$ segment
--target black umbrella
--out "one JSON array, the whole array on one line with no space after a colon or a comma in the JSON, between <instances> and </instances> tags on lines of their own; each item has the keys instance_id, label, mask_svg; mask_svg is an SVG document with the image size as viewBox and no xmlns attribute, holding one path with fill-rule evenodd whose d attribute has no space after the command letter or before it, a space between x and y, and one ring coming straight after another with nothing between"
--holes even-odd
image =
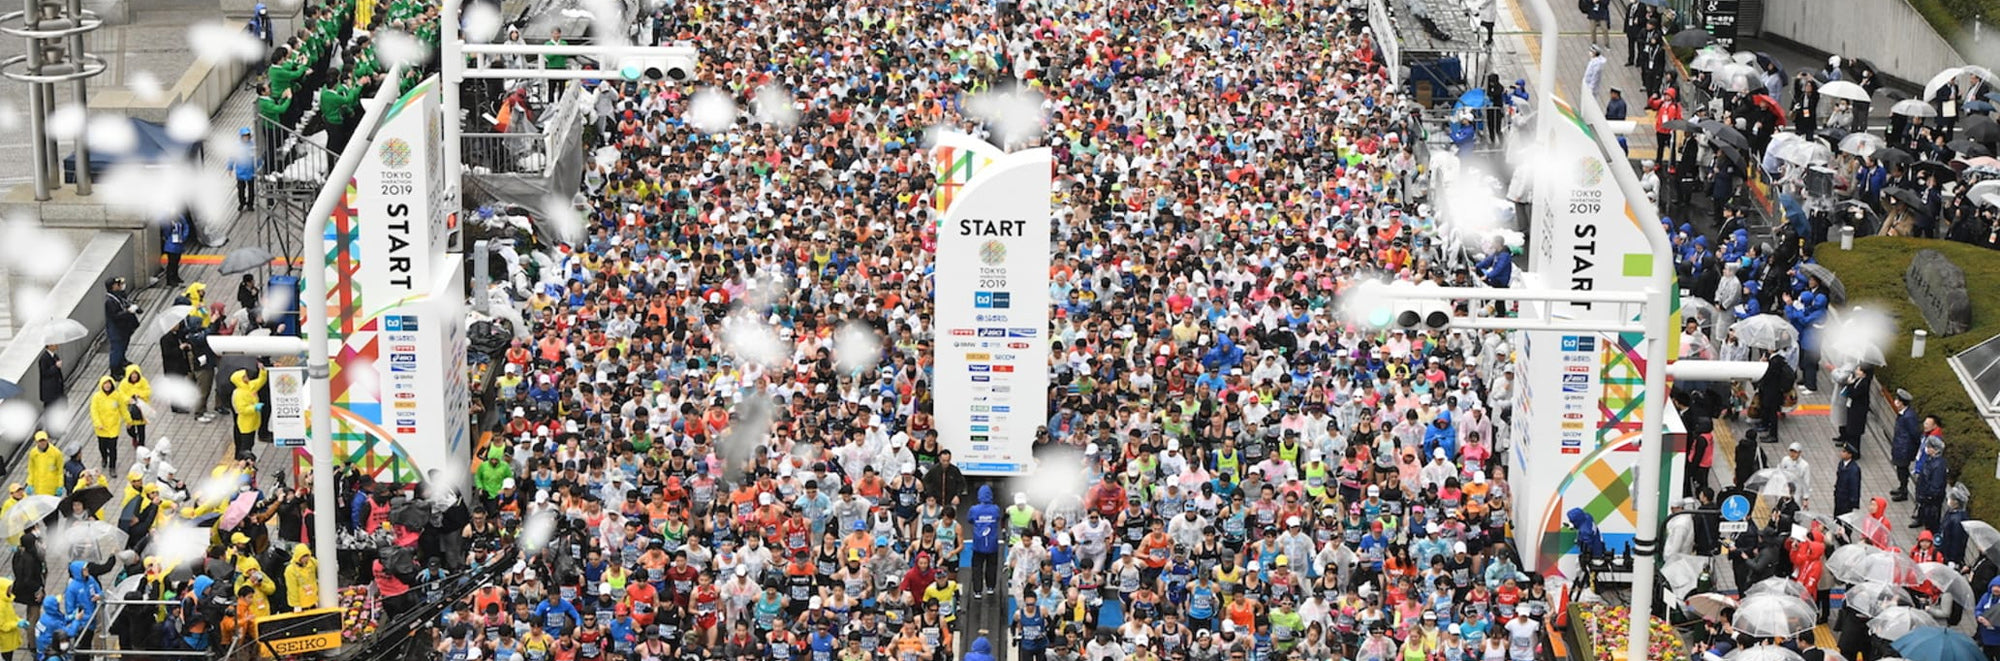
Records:
<instances>
[{"instance_id":1,"label":"black umbrella","mask_svg":"<svg viewBox=\"0 0 2000 661\"><path fill-rule=\"evenodd\" d=\"M1906 151L1894 147L1879 149L1872 154L1873 158L1887 165L1906 165L1914 161L1914 157Z\"/></svg>"},{"instance_id":2,"label":"black umbrella","mask_svg":"<svg viewBox=\"0 0 2000 661\"><path fill-rule=\"evenodd\" d=\"M1732 162L1740 166L1747 164L1742 151L1733 146L1719 142L1714 145L1715 151Z\"/></svg>"},{"instance_id":3,"label":"black umbrella","mask_svg":"<svg viewBox=\"0 0 2000 661\"><path fill-rule=\"evenodd\" d=\"M1713 40L1712 35L1702 28L1690 28L1676 33L1669 38L1670 43L1673 47L1690 49L1704 47Z\"/></svg>"},{"instance_id":4,"label":"black umbrella","mask_svg":"<svg viewBox=\"0 0 2000 661\"><path fill-rule=\"evenodd\" d=\"M1704 120L1699 124L1709 136L1722 144L1726 144L1745 151L1749 149L1750 143L1742 133L1734 128L1715 120Z\"/></svg>"},{"instance_id":5,"label":"black umbrella","mask_svg":"<svg viewBox=\"0 0 2000 661\"><path fill-rule=\"evenodd\" d=\"M18 396L22 394L23 390L19 385L11 381L0 379L0 400L10 399Z\"/></svg>"},{"instance_id":6,"label":"black umbrella","mask_svg":"<svg viewBox=\"0 0 2000 661\"><path fill-rule=\"evenodd\" d=\"M1848 200L1838 205L1838 218L1844 218L1844 222L1855 227L1857 236L1870 236L1880 231L1881 224L1880 217L1867 203L1856 200Z\"/></svg>"},{"instance_id":7,"label":"black umbrella","mask_svg":"<svg viewBox=\"0 0 2000 661\"><path fill-rule=\"evenodd\" d=\"M1965 138L1982 143L1989 143L2000 142L2000 123L1988 115L1968 115L1960 119L1957 126Z\"/></svg>"},{"instance_id":8,"label":"black umbrella","mask_svg":"<svg viewBox=\"0 0 2000 661\"><path fill-rule=\"evenodd\" d=\"M1830 144L1837 147L1841 141L1847 137L1850 133L1848 130L1837 127L1829 126L1818 129L1816 135L1826 139Z\"/></svg>"},{"instance_id":9,"label":"black umbrella","mask_svg":"<svg viewBox=\"0 0 2000 661\"><path fill-rule=\"evenodd\" d=\"M1963 157L1991 156L1991 152L1982 144L1964 138L1960 138L1947 143L1947 147Z\"/></svg>"},{"instance_id":10,"label":"black umbrella","mask_svg":"<svg viewBox=\"0 0 2000 661\"><path fill-rule=\"evenodd\" d=\"M1662 124L1663 127L1674 131L1684 131L1689 132L1702 131L1701 124L1682 119L1668 121Z\"/></svg>"},{"instance_id":11,"label":"black umbrella","mask_svg":"<svg viewBox=\"0 0 2000 661\"><path fill-rule=\"evenodd\" d=\"M1910 166L1913 171L1921 175L1930 175L1935 177L1940 181L1956 180L1958 173L1947 164L1935 161L1923 161Z\"/></svg>"},{"instance_id":12,"label":"black umbrella","mask_svg":"<svg viewBox=\"0 0 2000 661\"><path fill-rule=\"evenodd\" d=\"M59 515L71 511L74 503L82 503L84 512L94 513L111 500L112 495L107 487L98 486L75 490L66 495L60 504L55 515Z\"/></svg>"},{"instance_id":13,"label":"black umbrella","mask_svg":"<svg viewBox=\"0 0 2000 661\"><path fill-rule=\"evenodd\" d=\"M1895 88L1885 88L1879 91L1892 102L1902 101L1911 98L1911 95Z\"/></svg>"},{"instance_id":14,"label":"black umbrella","mask_svg":"<svg viewBox=\"0 0 2000 661\"><path fill-rule=\"evenodd\" d=\"M1914 212L1928 216L1928 210L1921 196L1914 191L1904 188L1891 186L1884 189L1883 194L1887 197L1904 205Z\"/></svg>"}]
</instances>

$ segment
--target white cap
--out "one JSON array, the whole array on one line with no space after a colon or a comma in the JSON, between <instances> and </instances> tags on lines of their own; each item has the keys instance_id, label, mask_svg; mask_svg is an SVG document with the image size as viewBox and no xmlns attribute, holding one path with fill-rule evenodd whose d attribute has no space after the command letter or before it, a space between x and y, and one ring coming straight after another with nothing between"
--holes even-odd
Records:
<instances>
[{"instance_id":1,"label":"white cap","mask_svg":"<svg viewBox=\"0 0 2000 661\"><path fill-rule=\"evenodd\" d=\"M1028 498L1027 494L1017 492L1014 496L1014 502L1018 505L1026 505L1028 502Z\"/></svg>"},{"instance_id":2,"label":"white cap","mask_svg":"<svg viewBox=\"0 0 2000 661\"><path fill-rule=\"evenodd\" d=\"M1453 549L1454 553L1466 553L1468 549L1466 544L1462 541L1459 541L1454 543Z\"/></svg>"},{"instance_id":3,"label":"white cap","mask_svg":"<svg viewBox=\"0 0 2000 661\"><path fill-rule=\"evenodd\" d=\"M1295 527L1301 525L1301 519L1297 516L1292 516L1287 518L1286 523L1287 527Z\"/></svg>"},{"instance_id":4,"label":"white cap","mask_svg":"<svg viewBox=\"0 0 2000 661\"><path fill-rule=\"evenodd\" d=\"M1802 452L1802 445L1797 442L1793 442L1788 446L1788 451L1793 452Z\"/></svg>"}]
</instances>

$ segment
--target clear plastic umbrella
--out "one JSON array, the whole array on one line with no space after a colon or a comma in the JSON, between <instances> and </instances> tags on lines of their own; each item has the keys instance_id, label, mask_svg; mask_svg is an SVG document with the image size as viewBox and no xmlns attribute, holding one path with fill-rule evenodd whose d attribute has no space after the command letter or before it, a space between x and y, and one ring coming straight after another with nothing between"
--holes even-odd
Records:
<instances>
[{"instance_id":1,"label":"clear plastic umbrella","mask_svg":"<svg viewBox=\"0 0 2000 661\"><path fill-rule=\"evenodd\" d=\"M1732 327L1742 345L1749 348L1776 352L1786 350L1797 345L1798 339L1797 330L1781 316L1774 314L1760 314L1738 322Z\"/></svg>"},{"instance_id":2,"label":"clear plastic umbrella","mask_svg":"<svg viewBox=\"0 0 2000 661\"><path fill-rule=\"evenodd\" d=\"M69 318L61 318L52 320L45 325L42 332L43 342L49 344L60 344L72 342L84 339L90 336L88 329L80 322Z\"/></svg>"},{"instance_id":3,"label":"clear plastic umbrella","mask_svg":"<svg viewBox=\"0 0 2000 661\"><path fill-rule=\"evenodd\" d=\"M1868 627L1871 634L1888 641L1894 641L1916 628L1928 626L1939 626L1937 620L1923 610L1908 606L1894 606L1883 610L1869 620Z\"/></svg>"},{"instance_id":4,"label":"clear plastic umbrella","mask_svg":"<svg viewBox=\"0 0 2000 661\"><path fill-rule=\"evenodd\" d=\"M1864 543L1850 543L1838 547L1826 557L1824 564L1828 572L1836 578L1846 576L1853 566L1875 549ZM1842 517L1844 524L1847 517Z\"/></svg>"},{"instance_id":5,"label":"clear plastic umbrella","mask_svg":"<svg viewBox=\"0 0 2000 661\"><path fill-rule=\"evenodd\" d=\"M1677 596L1683 597L1699 584L1701 575L1709 558L1691 555L1676 557L1665 562L1660 571L1661 575L1666 581L1670 592Z\"/></svg>"},{"instance_id":6,"label":"clear plastic umbrella","mask_svg":"<svg viewBox=\"0 0 2000 661\"><path fill-rule=\"evenodd\" d=\"M102 563L124 548L129 537L127 533L110 523L91 519L84 521L64 524L51 534L48 550L55 564L64 564L72 560L82 560L93 563Z\"/></svg>"},{"instance_id":7,"label":"clear plastic umbrella","mask_svg":"<svg viewBox=\"0 0 2000 661\"><path fill-rule=\"evenodd\" d=\"M1725 661L1803 661L1803 657L1796 652L1780 646L1767 644L1748 647L1737 650L1724 657Z\"/></svg>"},{"instance_id":8,"label":"clear plastic umbrella","mask_svg":"<svg viewBox=\"0 0 2000 661\"><path fill-rule=\"evenodd\" d=\"M1686 600L1687 608L1707 619L1712 620L1720 620L1724 611L1737 607L1738 599L1723 594L1710 592L1693 595Z\"/></svg>"},{"instance_id":9,"label":"clear plastic umbrella","mask_svg":"<svg viewBox=\"0 0 2000 661\"><path fill-rule=\"evenodd\" d=\"M1844 153L1865 157L1871 155L1877 150L1886 147L1886 141L1882 137L1867 133L1854 133L1845 137L1840 141L1839 150Z\"/></svg>"},{"instance_id":10,"label":"clear plastic umbrella","mask_svg":"<svg viewBox=\"0 0 2000 661\"><path fill-rule=\"evenodd\" d=\"M1952 567L1942 563L1926 562L1917 564L1917 569L1924 581L1952 599L1957 604L1966 609L1972 609L1977 607L1975 594L1967 578Z\"/></svg>"},{"instance_id":11,"label":"clear plastic umbrella","mask_svg":"<svg viewBox=\"0 0 2000 661\"><path fill-rule=\"evenodd\" d=\"M1733 62L1727 51L1716 47L1709 47L1699 50L1688 64L1690 69L1712 73Z\"/></svg>"},{"instance_id":12,"label":"clear plastic umbrella","mask_svg":"<svg viewBox=\"0 0 2000 661\"><path fill-rule=\"evenodd\" d=\"M1776 576L1756 582L1744 591L1745 596L1753 596L1765 594L1773 594L1796 597L1805 597L1805 590L1801 584L1787 577L1781 576Z\"/></svg>"},{"instance_id":13,"label":"clear plastic umbrella","mask_svg":"<svg viewBox=\"0 0 2000 661\"><path fill-rule=\"evenodd\" d=\"M1820 86L1818 91L1822 96L1859 102L1870 102L1871 96L1866 89L1855 83L1843 80L1830 81Z\"/></svg>"},{"instance_id":14,"label":"clear plastic umbrella","mask_svg":"<svg viewBox=\"0 0 2000 661\"><path fill-rule=\"evenodd\" d=\"M1946 84L1962 76L1976 75L1986 81L1994 80L1994 75L1991 70L1975 65L1944 68L1925 85L1924 99L1936 98L1938 90Z\"/></svg>"},{"instance_id":15,"label":"clear plastic umbrella","mask_svg":"<svg viewBox=\"0 0 2000 661\"><path fill-rule=\"evenodd\" d=\"M1843 607L1854 610L1862 615L1871 617L1890 607L1913 605L1914 602L1908 592L1900 587L1878 582L1867 582L1847 588L1843 600Z\"/></svg>"},{"instance_id":16,"label":"clear plastic umbrella","mask_svg":"<svg viewBox=\"0 0 2000 661\"><path fill-rule=\"evenodd\" d=\"M1744 93L1760 87L1760 74L1756 68L1742 63L1731 63L1723 65L1714 72L1716 85L1728 90L1740 93Z\"/></svg>"},{"instance_id":17,"label":"clear plastic umbrella","mask_svg":"<svg viewBox=\"0 0 2000 661\"><path fill-rule=\"evenodd\" d=\"M1774 155L1785 162L1800 166L1808 166L1827 162L1831 160L1831 152L1826 146L1810 140L1799 139L1787 141L1782 144L1773 146Z\"/></svg>"},{"instance_id":18,"label":"clear plastic umbrella","mask_svg":"<svg viewBox=\"0 0 2000 661\"><path fill-rule=\"evenodd\" d=\"M1962 525L1967 535L1970 546L1982 555L1995 562L2000 564L2000 530L1985 522L1974 520L1967 520Z\"/></svg>"},{"instance_id":19,"label":"clear plastic umbrella","mask_svg":"<svg viewBox=\"0 0 2000 661\"><path fill-rule=\"evenodd\" d=\"M1855 583L1878 582L1903 587L1919 585L1925 581L1914 560L1902 554L1886 550L1876 549L1861 557L1846 568L1845 574L1836 576L1846 582Z\"/></svg>"},{"instance_id":20,"label":"clear plastic umbrella","mask_svg":"<svg viewBox=\"0 0 2000 661\"><path fill-rule=\"evenodd\" d=\"M59 497L48 495L30 495L8 508L4 515L0 515L0 536L11 540L23 533L30 527L41 521L57 510L61 502Z\"/></svg>"},{"instance_id":21,"label":"clear plastic umbrella","mask_svg":"<svg viewBox=\"0 0 2000 661\"><path fill-rule=\"evenodd\" d=\"M1791 637L1812 629L1817 623L1817 614L1813 606L1802 598L1778 594L1762 594L1744 597L1739 603L1732 624L1739 633L1755 637Z\"/></svg>"},{"instance_id":22,"label":"clear plastic umbrella","mask_svg":"<svg viewBox=\"0 0 2000 661\"><path fill-rule=\"evenodd\" d=\"M1907 99L1896 103L1891 108L1892 114L1913 117L1929 118L1938 116L1938 110L1921 99Z\"/></svg>"},{"instance_id":23,"label":"clear plastic umbrella","mask_svg":"<svg viewBox=\"0 0 2000 661\"><path fill-rule=\"evenodd\" d=\"M1743 488L1765 498L1776 498L1793 495L1795 485L1792 479L1787 474L1776 468L1769 468L1756 471L1744 482Z\"/></svg>"},{"instance_id":24,"label":"clear plastic umbrella","mask_svg":"<svg viewBox=\"0 0 2000 661\"><path fill-rule=\"evenodd\" d=\"M168 307L155 317L141 332L139 339L150 342L162 339L185 321L192 309L190 305L177 305Z\"/></svg>"}]
</instances>

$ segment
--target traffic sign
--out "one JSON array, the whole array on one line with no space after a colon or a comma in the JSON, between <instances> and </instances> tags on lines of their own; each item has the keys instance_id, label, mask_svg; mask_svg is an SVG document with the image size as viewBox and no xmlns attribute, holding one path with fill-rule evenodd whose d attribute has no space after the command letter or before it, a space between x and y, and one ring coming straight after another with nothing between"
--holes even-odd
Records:
<instances>
[{"instance_id":1,"label":"traffic sign","mask_svg":"<svg viewBox=\"0 0 2000 661\"><path fill-rule=\"evenodd\" d=\"M1751 510L1750 500L1742 494L1733 494L1724 499L1721 504L1720 513L1724 521L1735 522L1745 521Z\"/></svg>"}]
</instances>

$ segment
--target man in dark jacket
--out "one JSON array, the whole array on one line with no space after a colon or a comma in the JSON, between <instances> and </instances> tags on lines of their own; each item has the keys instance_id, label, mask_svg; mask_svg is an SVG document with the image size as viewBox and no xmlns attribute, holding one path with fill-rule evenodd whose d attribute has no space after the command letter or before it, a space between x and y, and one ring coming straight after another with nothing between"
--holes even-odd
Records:
<instances>
[{"instance_id":1,"label":"man in dark jacket","mask_svg":"<svg viewBox=\"0 0 2000 661\"><path fill-rule=\"evenodd\" d=\"M38 357L38 383L41 402L44 410L48 410L58 408L65 395L65 385L61 359L58 353L59 344L48 344Z\"/></svg>"},{"instance_id":2,"label":"man in dark jacket","mask_svg":"<svg viewBox=\"0 0 2000 661\"><path fill-rule=\"evenodd\" d=\"M1921 420L1913 408L1911 395L1907 390L1898 389L1891 404L1896 414L1891 449L1898 485L1897 489L1890 494L1894 501L1907 501L1910 496L1908 489L1911 473L1911 465L1916 458L1922 436Z\"/></svg>"},{"instance_id":3,"label":"man in dark jacket","mask_svg":"<svg viewBox=\"0 0 2000 661\"><path fill-rule=\"evenodd\" d=\"M1946 474L1946 461L1942 455L1943 441L1936 439L1927 439L1924 444L1922 461L1918 462L1916 499L1917 503L1916 515L1909 527L1914 528L1922 527L1935 529L1939 522L1948 481Z\"/></svg>"},{"instance_id":4,"label":"man in dark jacket","mask_svg":"<svg viewBox=\"0 0 2000 661\"><path fill-rule=\"evenodd\" d=\"M1835 441L1841 444L1857 447L1866 428L1872 404L1874 367L1864 364L1856 368L1851 376L1840 384L1839 395L1845 407L1845 413Z\"/></svg>"},{"instance_id":5,"label":"man in dark jacket","mask_svg":"<svg viewBox=\"0 0 2000 661\"><path fill-rule=\"evenodd\" d=\"M38 533L41 527L37 524L19 537L19 546L12 555L11 566L15 582L13 586L14 602L24 607L29 622L36 622L46 578L47 568L43 550L40 545Z\"/></svg>"},{"instance_id":6,"label":"man in dark jacket","mask_svg":"<svg viewBox=\"0 0 2000 661\"><path fill-rule=\"evenodd\" d=\"M1792 391L1795 384L1795 373L1783 357L1775 355L1768 359L1769 365L1765 374L1757 383L1756 402L1757 406L1756 427L1762 443L1778 443L1778 420L1786 398Z\"/></svg>"},{"instance_id":7,"label":"man in dark jacket","mask_svg":"<svg viewBox=\"0 0 2000 661\"><path fill-rule=\"evenodd\" d=\"M923 474L922 485L926 493L936 496L941 504L956 507L959 500L965 492L967 483L964 475L954 463L950 450L944 450L939 453L938 463Z\"/></svg>"},{"instance_id":8,"label":"man in dark jacket","mask_svg":"<svg viewBox=\"0 0 2000 661\"><path fill-rule=\"evenodd\" d=\"M1851 511L1858 510L1861 499L1862 483L1861 470L1856 459L1856 448L1852 445L1843 444L1840 449L1840 461L1836 469L1834 507L1836 517Z\"/></svg>"},{"instance_id":9,"label":"man in dark jacket","mask_svg":"<svg viewBox=\"0 0 2000 661\"><path fill-rule=\"evenodd\" d=\"M137 315L139 308L125 295L126 281L121 277L114 277L105 282L104 316L110 348L109 359L110 374L122 376L128 363L126 358L127 350L132 335L138 328L140 321Z\"/></svg>"}]
</instances>

